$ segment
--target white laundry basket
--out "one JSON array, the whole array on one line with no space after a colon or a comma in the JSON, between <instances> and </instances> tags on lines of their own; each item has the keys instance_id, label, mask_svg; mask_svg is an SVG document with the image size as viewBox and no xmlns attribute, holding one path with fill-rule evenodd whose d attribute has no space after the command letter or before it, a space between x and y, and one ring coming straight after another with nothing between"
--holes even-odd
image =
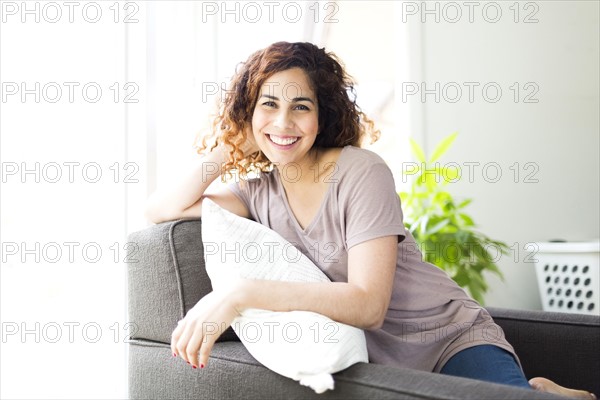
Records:
<instances>
[{"instance_id":1,"label":"white laundry basket","mask_svg":"<svg viewBox=\"0 0 600 400\"><path fill-rule=\"evenodd\" d=\"M600 315L600 242L566 242L564 243L536 243L539 247L535 255L536 263L536 273L544 311L552 311L596 315Z\"/></svg>"}]
</instances>

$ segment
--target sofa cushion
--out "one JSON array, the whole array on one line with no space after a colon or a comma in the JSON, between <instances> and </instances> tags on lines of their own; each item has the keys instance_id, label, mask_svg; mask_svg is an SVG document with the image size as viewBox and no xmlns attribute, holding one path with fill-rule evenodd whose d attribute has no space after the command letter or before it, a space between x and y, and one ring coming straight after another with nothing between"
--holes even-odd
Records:
<instances>
[{"instance_id":1,"label":"sofa cushion","mask_svg":"<svg viewBox=\"0 0 600 400\"><path fill-rule=\"evenodd\" d=\"M358 363L334 375L336 383L335 389L322 394L318 394L290 379L274 373L256 361L240 342L222 342L214 345L207 368L193 369L179 359L171 356L170 347L166 344L143 341L130 341L129 352L129 399L136 399L292 399L410 399L414 400L441 399L457 400L512 399L534 400L538 399L559 400L564 398L520 388L427 372L368 363Z\"/></svg>"}]
</instances>

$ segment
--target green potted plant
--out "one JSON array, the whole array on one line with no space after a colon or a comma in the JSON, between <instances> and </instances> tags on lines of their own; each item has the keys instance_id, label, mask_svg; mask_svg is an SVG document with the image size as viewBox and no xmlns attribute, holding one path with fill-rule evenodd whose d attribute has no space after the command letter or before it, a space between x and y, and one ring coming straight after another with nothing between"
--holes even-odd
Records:
<instances>
[{"instance_id":1,"label":"green potted plant","mask_svg":"<svg viewBox=\"0 0 600 400\"><path fill-rule=\"evenodd\" d=\"M484 277L484 272L491 272L503 279L503 275L496 264L501 254L508 254L508 247L504 242L493 240L477 230L473 220L464 210L472 202L471 198L457 202L446 189L449 182L456 182L461 173L456 167L440 165L438 161L456 139L457 131L444 139L437 145L428 161L421 147L412 138L410 143L412 151L417 161L410 172L414 177L410 192L399 192L403 207L405 225L414 237L422 252L425 260L446 271L457 284L466 289L474 299L483 305L483 294L489 289Z\"/></svg>"}]
</instances>

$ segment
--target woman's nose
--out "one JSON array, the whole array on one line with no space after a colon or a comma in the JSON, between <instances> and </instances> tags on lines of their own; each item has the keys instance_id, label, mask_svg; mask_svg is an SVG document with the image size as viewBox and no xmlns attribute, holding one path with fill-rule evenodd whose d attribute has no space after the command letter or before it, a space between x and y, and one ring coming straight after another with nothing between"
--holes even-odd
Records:
<instances>
[{"instance_id":1,"label":"woman's nose","mask_svg":"<svg viewBox=\"0 0 600 400\"><path fill-rule=\"evenodd\" d=\"M289 129L293 124L291 117L289 113L286 109L280 109L276 116L275 115L274 125L278 128L283 130L284 129Z\"/></svg>"}]
</instances>

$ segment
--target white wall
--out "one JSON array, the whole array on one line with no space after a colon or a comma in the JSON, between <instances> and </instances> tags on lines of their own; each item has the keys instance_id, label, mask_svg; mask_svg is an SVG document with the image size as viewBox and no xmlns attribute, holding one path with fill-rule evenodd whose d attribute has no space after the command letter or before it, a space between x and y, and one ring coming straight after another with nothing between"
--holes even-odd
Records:
<instances>
[{"instance_id":1,"label":"white wall","mask_svg":"<svg viewBox=\"0 0 600 400\"><path fill-rule=\"evenodd\" d=\"M442 97L437 104L432 94L424 100L411 95L409 102L421 111L424 143L429 150L443 137L454 131L460 131L457 142L441 162L456 162L463 166L463 178L449 189L457 196L475 199L469 210L482 231L492 237L519 248L519 252L502 258L500 266L505 276L505 283L490 276L491 289L486 298L486 305L524 309L541 309L533 264L526 261L525 243L553 239L582 240L599 238L599 2L547 1L531 3L538 7L520 8L519 23L514 22L513 2L501 2L502 18L496 23L485 22L480 7L473 13L474 23L469 22L465 7L461 21L454 23L445 22L442 8L439 23L434 21L434 15L426 15L425 24L419 21L422 46L421 70L417 73L431 90L435 83L457 82L463 89L462 99L453 104ZM522 96L516 104L510 86L519 82L521 96L533 91L523 86L531 81L540 89L533 97L538 103L525 103ZM495 103L483 99L481 87L489 82L496 82L503 91L500 100ZM462 82L478 82L481 86L475 89L473 103L468 100L468 88ZM480 162L469 182L466 162ZM521 20L531 12L538 22L525 24ZM492 184L498 166L503 176ZM453 10L447 9L447 19L454 18ZM405 14L408 23L419 17ZM446 98L455 98L455 92L448 90ZM519 163L519 177L515 176L515 163ZM489 165L487 176L482 173L484 165ZM489 9L488 19L494 18L493 10Z\"/></svg>"}]
</instances>

